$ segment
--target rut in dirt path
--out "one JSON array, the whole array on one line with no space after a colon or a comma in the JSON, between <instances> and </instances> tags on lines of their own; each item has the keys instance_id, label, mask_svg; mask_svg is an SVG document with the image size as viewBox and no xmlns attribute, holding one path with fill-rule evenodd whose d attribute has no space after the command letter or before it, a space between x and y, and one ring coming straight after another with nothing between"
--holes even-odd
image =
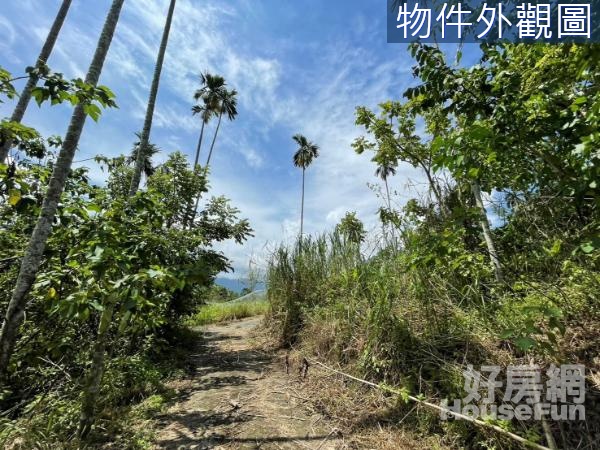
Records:
<instances>
[{"instance_id":1,"label":"rut in dirt path","mask_svg":"<svg viewBox=\"0 0 600 450\"><path fill-rule=\"evenodd\" d=\"M287 375L281 359L257 349L251 338L252 331L262 322L260 317L225 324L209 326L204 329L204 339L193 358L193 376L171 384L180 393L177 402L160 420L161 427L155 448L164 449L316 449L322 450L338 448L334 428L326 426L322 416L310 412L301 405L305 402L294 389L294 377Z\"/></svg>"}]
</instances>

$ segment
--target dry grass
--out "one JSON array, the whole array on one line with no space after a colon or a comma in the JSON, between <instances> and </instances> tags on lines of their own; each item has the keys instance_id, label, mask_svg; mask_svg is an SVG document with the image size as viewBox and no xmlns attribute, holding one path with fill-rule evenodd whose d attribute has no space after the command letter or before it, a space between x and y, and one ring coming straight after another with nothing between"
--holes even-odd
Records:
<instances>
[{"instance_id":1,"label":"dry grass","mask_svg":"<svg viewBox=\"0 0 600 450\"><path fill-rule=\"evenodd\" d=\"M379 449L383 450L412 449L418 450L449 449L456 447L445 442L448 438L440 435L421 433L414 429L415 416L431 413L411 405L398 404L397 400L381 392L341 378L337 375L315 366L310 366L307 377L302 381L298 375L298 392L309 401L310 407L336 424L345 444L343 448L352 449ZM290 374L294 376L300 372L302 366L303 354L297 350L289 352Z\"/></svg>"}]
</instances>

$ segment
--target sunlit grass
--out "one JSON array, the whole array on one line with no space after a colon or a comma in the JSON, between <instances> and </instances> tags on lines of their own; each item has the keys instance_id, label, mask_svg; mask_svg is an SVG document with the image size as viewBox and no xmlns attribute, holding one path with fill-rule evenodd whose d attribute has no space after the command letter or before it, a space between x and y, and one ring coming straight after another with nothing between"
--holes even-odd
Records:
<instances>
[{"instance_id":1,"label":"sunlit grass","mask_svg":"<svg viewBox=\"0 0 600 450\"><path fill-rule=\"evenodd\" d=\"M225 322L265 314L269 307L269 303L265 300L255 300L257 301L220 303L206 305L202 306L197 312L186 320L186 324L190 326L198 326Z\"/></svg>"}]
</instances>

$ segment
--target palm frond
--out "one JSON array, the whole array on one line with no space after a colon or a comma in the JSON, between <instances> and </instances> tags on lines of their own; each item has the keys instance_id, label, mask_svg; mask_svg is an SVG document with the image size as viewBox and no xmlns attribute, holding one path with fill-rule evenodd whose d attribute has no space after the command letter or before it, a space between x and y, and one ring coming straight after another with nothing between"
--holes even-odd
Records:
<instances>
[{"instance_id":1,"label":"palm frond","mask_svg":"<svg viewBox=\"0 0 600 450\"><path fill-rule=\"evenodd\" d=\"M304 136L300 134L296 134L291 138L300 146L296 152L293 157L293 161L295 166L305 169L311 164L313 160L319 156L319 147L315 144L311 142Z\"/></svg>"}]
</instances>

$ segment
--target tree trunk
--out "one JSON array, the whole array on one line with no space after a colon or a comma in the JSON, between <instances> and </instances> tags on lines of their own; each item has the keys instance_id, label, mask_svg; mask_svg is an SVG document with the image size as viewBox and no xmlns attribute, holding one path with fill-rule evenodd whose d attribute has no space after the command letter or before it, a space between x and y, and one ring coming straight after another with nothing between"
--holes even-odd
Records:
<instances>
[{"instance_id":1,"label":"tree trunk","mask_svg":"<svg viewBox=\"0 0 600 450\"><path fill-rule=\"evenodd\" d=\"M196 199L195 205L193 210L191 211L191 215L190 228L194 221L195 220L201 197L201 193L199 193Z\"/></svg>"},{"instance_id":2,"label":"tree trunk","mask_svg":"<svg viewBox=\"0 0 600 450\"><path fill-rule=\"evenodd\" d=\"M424 171L428 180L430 187L437 201L441 211L444 216L449 216L450 212L447 207L443 201L442 195L436 182L432 175L431 176L430 169L424 164L420 164Z\"/></svg>"},{"instance_id":3,"label":"tree trunk","mask_svg":"<svg viewBox=\"0 0 600 450\"><path fill-rule=\"evenodd\" d=\"M105 353L109 330L112 319L114 308L112 303L105 307L100 319L96 341L93 348L92 358L92 362L84 390L84 395L82 403L78 433L81 438L85 438L89 433L94 422L95 414L95 408L101 387L101 381L103 376L105 364Z\"/></svg>"},{"instance_id":4,"label":"tree trunk","mask_svg":"<svg viewBox=\"0 0 600 450\"><path fill-rule=\"evenodd\" d=\"M199 156L200 154L204 131L206 122L202 120L201 132L199 138L199 140L197 146L194 164L194 171L198 166Z\"/></svg>"},{"instance_id":5,"label":"tree trunk","mask_svg":"<svg viewBox=\"0 0 600 450\"><path fill-rule=\"evenodd\" d=\"M384 180L386 191L388 204L388 208L391 215L392 208L391 207L391 197L388 182L387 177L385 177ZM393 241L393 245L395 245L395 236L394 225L392 224L391 228L390 226L392 241ZM387 236L384 236L384 237L387 242ZM387 234L387 232L384 233Z\"/></svg>"},{"instance_id":6,"label":"tree trunk","mask_svg":"<svg viewBox=\"0 0 600 450\"><path fill-rule=\"evenodd\" d=\"M52 173L39 217L22 260L16 285L7 309L0 333L0 377L5 374L16 341L18 329L22 321L26 305L26 297L36 277L43 255L48 237L51 232L52 224L65 183L70 171L72 162L86 119L84 104L79 104L75 108L60 152ZM119 18L124 0L114 0L108 14L92 61L85 81L93 86L97 85Z\"/></svg>"},{"instance_id":7,"label":"tree trunk","mask_svg":"<svg viewBox=\"0 0 600 450\"><path fill-rule=\"evenodd\" d=\"M210 150L206 164L206 167L208 167L210 163L211 158L216 139L220 128L222 117L223 112L221 111L219 115L218 123L215 132L210 149Z\"/></svg>"},{"instance_id":8,"label":"tree trunk","mask_svg":"<svg viewBox=\"0 0 600 450\"><path fill-rule=\"evenodd\" d=\"M184 222L183 227L191 227L195 218L197 208L199 203L199 199L198 198L192 210L192 204L189 202L186 214L186 219ZM203 117L202 122L201 131L198 142L195 156L194 165L194 171L199 170L199 166L198 164L201 148L206 122Z\"/></svg>"},{"instance_id":9,"label":"tree trunk","mask_svg":"<svg viewBox=\"0 0 600 450\"><path fill-rule=\"evenodd\" d=\"M210 162L217 135L219 131L220 126L222 117L222 111L219 115L218 124L214 134L209 153L205 167L205 174ZM200 201L201 197L201 193L199 193L196 199L195 205L193 209L189 212L190 220L189 226L192 226L196 216ZM204 129L204 122L203 122L200 139L196 156L195 167L197 167L197 163L199 156L201 142Z\"/></svg>"},{"instance_id":10,"label":"tree trunk","mask_svg":"<svg viewBox=\"0 0 600 450\"><path fill-rule=\"evenodd\" d=\"M303 233L303 222L304 202L305 182L305 168L303 168L302 175L302 188L301 209L301 216L300 233L300 237L302 241Z\"/></svg>"},{"instance_id":11,"label":"tree trunk","mask_svg":"<svg viewBox=\"0 0 600 450\"><path fill-rule=\"evenodd\" d=\"M131 182L129 192L129 196L133 196L138 190L144 165L152 124L156 101L164 59L168 42L176 0L171 0L160 46L155 67L143 128L134 171Z\"/></svg>"},{"instance_id":12,"label":"tree trunk","mask_svg":"<svg viewBox=\"0 0 600 450\"><path fill-rule=\"evenodd\" d=\"M222 117L222 111L219 116L217 127L214 134L209 153L205 167L205 174L208 167L209 166L215 143L220 126ZM199 193L196 199L195 205L192 211L189 212L190 218L190 227L192 226L196 216L200 201L201 197L201 193ZM204 121L203 123L200 140L196 156L195 166L196 168L199 155L202 136L204 129Z\"/></svg>"},{"instance_id":13,"label":"tree trunk","mask_svg":"<svg viewBox=\"0 0 600 450\"><path fill-rule=\"evenodd\" d=\"M38 68L46 63L52 51L64 22L71 4L71 0L64 0L56 17L36 62L35 67ZM17 104L9 121L20 123L23 118L31 98L31 92L39 80L37 76L31 74L20 96ZM0 149L0 164L5 161L11 148L12 141L6 140Z\"/></svg>"},{"instance_id":14,"label":"tree trunk","mask_svg":"<svg viewBox=\"0 0 600 450\"><path fill-rule=\"evenodd\" d=\"M503 282L503 273L502 268L491 233L490 227L485 208L483 202L479 182L473 181L471 184L472 191L475 199L476 204L480 211L480 223L486 244L495 274L496 282Z\"/></svg>"}]
</instances>

